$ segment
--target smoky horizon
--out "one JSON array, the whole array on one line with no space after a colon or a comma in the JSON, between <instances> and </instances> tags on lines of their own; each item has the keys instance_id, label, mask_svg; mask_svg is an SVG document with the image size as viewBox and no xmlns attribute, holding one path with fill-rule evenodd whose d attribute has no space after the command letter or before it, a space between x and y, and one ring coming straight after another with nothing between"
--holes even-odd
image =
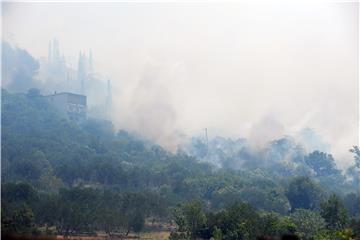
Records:
<instances>
[{"instance_id":1,"label":"smoky horizon","mask_svg":"<svg viewBox=\"0 0 360 240\"><path fill-rule=\"evenodd\" d=\"M66 91L87 95L89 109L94 115L103 114L102 105L111 106L109 117L116 128L136 132L173 151L194 136L203 136L206 127L210 139L220 136L236 139L246 138L254 149L263 149L268 142L289 135L311 152L315 149L333 154L337 164L343 169L354 161L349 150L353 145L358 145L359 136L358 33L358 2L337 3L234 3L16 3L2 3L2 41L8 43L11 47L25 50L39 62L39 69L34 81L41 86L44 94ZM63 62L66 71L51 78L56 69L51 69L51 59ZM11 86L11 79L2 74L2 87ZM12 86L13 91L21 90L22 86ZM93 79L85 78L85 72Z\"/></svg>"}]
</instances>

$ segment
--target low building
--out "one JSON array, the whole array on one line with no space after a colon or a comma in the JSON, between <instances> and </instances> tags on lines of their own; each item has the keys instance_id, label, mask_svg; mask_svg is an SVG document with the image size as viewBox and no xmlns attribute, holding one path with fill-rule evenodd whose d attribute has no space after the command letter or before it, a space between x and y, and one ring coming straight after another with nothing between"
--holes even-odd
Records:
<instances>
[{"instance_id":1,"label":"low building","mask_svg":"<svg viewBox=\"0 0 360 240\"><path fill-rule=\"evenodd\" d=\"M76 94L67 92L56 93L55 91L55 94L46 96L45 97L51 105L53 105L63 117L71 120L78 121L82 121L86 119L87 109L87 99L85 95Z\"/></svg>"}]
</instances>

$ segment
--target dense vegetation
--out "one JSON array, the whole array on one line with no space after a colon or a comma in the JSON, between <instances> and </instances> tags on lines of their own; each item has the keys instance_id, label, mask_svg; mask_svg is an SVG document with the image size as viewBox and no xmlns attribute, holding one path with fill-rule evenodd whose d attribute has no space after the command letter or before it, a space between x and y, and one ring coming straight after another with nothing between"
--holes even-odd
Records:
<instances>
[{"instance_id":1,"label":"dense vegetation","mask_svg":"<svg viewBox=\"0 0 360 240\"><path fill-rule=\"evenodd\" d=\"M318 151L308 153L287 137L269 143L266 149L256 152L247 147L246 140L214 139L216 147L207 146L199 139L195 139L175 153L168 152L160 146L140 137L122 130L115 132L111 122L90 119L80 124L60 118L37 91L33 89L26 93L12 94L2 89L2 175L2 232L24 234L56 233L66 235L104 231L110 236L141 232L149 219L173 224L171 239L213 238L218 239L254 239L260 236L275 236L285 234L296 234L302 239L350 239L360 235L360 196L359 192L360 150L355 146L351 150L354 154L354 164L345 174L337 168L334 159L330 154Z\"/></svg>"}]
</instances>

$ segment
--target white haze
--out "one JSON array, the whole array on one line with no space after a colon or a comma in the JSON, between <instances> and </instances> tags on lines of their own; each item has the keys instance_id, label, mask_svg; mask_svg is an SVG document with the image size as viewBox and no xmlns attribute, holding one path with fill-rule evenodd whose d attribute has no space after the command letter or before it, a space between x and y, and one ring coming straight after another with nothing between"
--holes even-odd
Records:
<instances>
[{"instance_id":1,"label":"white haze","mask_svg":"<svg viewBox=\"0 0 360 240\"><path fill-rule=\"evenodd\" d=\"M207 126L210 137L219 134L232 137L249 137L253 143L261 145L268 140L288 134L298 136L300 130L307 127L313 129L324 144L328 146L342 168L353 161L347 149L358 143L358 3L261 3L257 4L239 3L199 3L3 3L3 38L27 50L37 58L47 56L48 41L54 37L59 39L61 50L68 60L75 61L80 50L86 51L91 47L97 71L112 78L114 110L113 116L116 127L137 131L169 148L176 146L183 137L201 133Z\"/></svg>"}]
</instances>

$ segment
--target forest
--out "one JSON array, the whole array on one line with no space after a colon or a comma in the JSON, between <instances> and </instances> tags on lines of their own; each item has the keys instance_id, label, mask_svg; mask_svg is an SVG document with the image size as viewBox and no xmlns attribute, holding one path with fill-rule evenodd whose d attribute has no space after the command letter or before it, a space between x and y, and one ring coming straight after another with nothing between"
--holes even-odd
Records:
<instances>
[{"instance_id":1,"label":"forest","mask_svg":"<svg viewBox=\"0 0 360 240\"><path fill-rule=\"evenodd\" d=\"M307 153L289 137L271 141L263 150L256 152L247 147L246 139L235 140L218 137L210 140L208 147L201 138L193 138L174 153L167 150L140 135L121 130L116 131L110 121L89 118L81 124L61 118L36 89L21 93L12 93L2 88L1 115L2 126L1 147L2 156L1 173L1 220L2 236L52 236L61 235L65 237L84 235L93 236L103 231L110 239L136 236L159 223L170 232L169 239L271 239L276 237L293 235L299 237L291 239L360 239L360 150L356 145L350 149L353 154L353 165L345 171L339 170L331 154L319 151Z\"/></svg>"}]
</instances>

